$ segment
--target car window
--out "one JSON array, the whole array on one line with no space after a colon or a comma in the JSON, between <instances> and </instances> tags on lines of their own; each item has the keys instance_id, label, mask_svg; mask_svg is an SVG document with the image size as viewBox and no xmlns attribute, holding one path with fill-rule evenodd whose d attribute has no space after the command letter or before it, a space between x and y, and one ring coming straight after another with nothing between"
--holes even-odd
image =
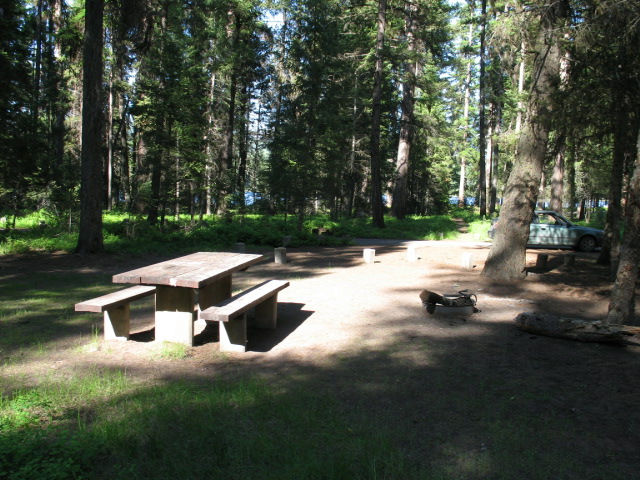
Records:
<instances>
[{"instance_id":1,"label":"car window","mask_svg":"<svg viewBox=\"0 0 640 480\"><path fill-rule=\"evenodd\" d=\"M564 225L564 222L559 218L552 214L546 213L538 213L536 217L537 222L534 219L534 223L539 223L545 225Z\"/></svg>"}]
</instances>

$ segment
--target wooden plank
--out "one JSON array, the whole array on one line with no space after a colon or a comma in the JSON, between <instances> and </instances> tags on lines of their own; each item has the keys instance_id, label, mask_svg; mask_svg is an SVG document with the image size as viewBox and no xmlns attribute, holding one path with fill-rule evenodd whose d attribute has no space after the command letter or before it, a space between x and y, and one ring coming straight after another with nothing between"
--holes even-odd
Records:
<instances>
[{"instance_id":1,"label":"wooden plank","mask_svg":"<svg viewBox=\"0 0 640 480\"><path fill-rule=\"evenodd\" d=\"M235 254L214 264L205 264L198 268L186 273L174 277L172 281L175 286L180 286L194 288L201 288L221 278L242 270L246 269L252 265L264 259L264 255L239 254Z\"/></svg>"},{"instance_id":2,"label":"wooden plank","mask_svg":"<svg viewBox=\"0 0 640 480\"><path fill-rule=\"evenodd\" d=\"M221 321L226 322L244 313L253 307L290 285L288 281L270 280L249 289L221 302L215 306L209 307L201 312L201 318L206 320Z\"/></svg>"},{"instance_id":3,"label":"wooden plank","mask_svg":"<svg viewBox=\"0 0 640 480\"><path fill-rule=\"evenodd\" d=\"M234 272L245 269L263 259L263 255L226 252L200 252L140 268L112 276L114 283L130 283L174 286L192 288L200 288Z\"/></svg>"},{"instance_id":4,"label":"wooden plank","mask_svg":"<svg viewBox=\"0 0 640 480\"><path fill-rule=\"evenodd\" d=\"M100 313L129 303L135 300L154 294L157 288L150 286L135 286L89 300L75 304L75 311L93 312Z\"/></svg>"}]
</instances>

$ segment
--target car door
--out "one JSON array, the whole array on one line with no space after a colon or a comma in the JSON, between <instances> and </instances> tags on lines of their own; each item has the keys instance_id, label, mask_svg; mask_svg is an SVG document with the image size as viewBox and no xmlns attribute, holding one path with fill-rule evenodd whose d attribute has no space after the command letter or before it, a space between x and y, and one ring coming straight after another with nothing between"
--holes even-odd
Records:
<instances>
[{"instance_id":1,"label":"car door","mask_svg":"<svg viewBox=\"0 0 640 480\"><path fill-rule=\"evenodd\" d=\"M538 220L537 225L537 245L554 246L566 246L571 244L567 236L568 230L566 222L561 218L552 212L541 212L536 215Z\"/></svg>"},{"instance_id":2,"label":"car door","mask_svg":"<svg viewBox=\"0 0 640 480\"><path fill-rule=\"evenodd\" d=\"M538 215L534 213L530 227L530 231L529 236L528 245L540 245L540 235L541 235Z\"/></svg>"}]
</instances>

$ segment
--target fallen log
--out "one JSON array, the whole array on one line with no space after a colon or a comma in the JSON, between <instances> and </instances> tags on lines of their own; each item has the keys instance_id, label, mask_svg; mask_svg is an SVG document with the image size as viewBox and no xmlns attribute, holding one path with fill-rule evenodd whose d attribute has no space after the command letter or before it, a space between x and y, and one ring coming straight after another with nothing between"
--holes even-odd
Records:
<instances>
[{"instance_id":1,"label":"fallen log","mask_svg":"<svg viewBox=\"0 0 640 480\"><path fill-rule=\"evenodd\" d=\"M563 317L545 313L524 312L518 315L515 319L518 328L527 332L547 336L573 340L583 342L595 342L622 345L640 345L640 343L632 342L630 338L640 333L640 327L621 325L608 324L601 321L590 321L577 318Z\"/></svg>"}]
</instances>

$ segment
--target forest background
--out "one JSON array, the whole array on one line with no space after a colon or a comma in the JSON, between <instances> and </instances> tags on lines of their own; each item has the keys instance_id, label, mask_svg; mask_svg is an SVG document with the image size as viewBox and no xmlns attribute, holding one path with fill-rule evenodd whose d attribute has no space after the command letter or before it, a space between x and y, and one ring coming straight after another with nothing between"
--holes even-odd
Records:
<instances>
[{"instance_id":1,"label":"forest background","mask_svg":"<svg viewBox=\"0 0 640 480\"><path fill-rule=\"evenodd\" d=\"M640 6L634 1L470 1L454 3L438 0L310 1L181 1L129 0L76 2L4 0L2 8L0 103L0 211L10 228L24 212L42 210L80 233L77 251L103 250L102 210L129 212L130 219L164 231L171 220L187 214L192 224L211 216L231 222L236 214L294 215L299 233L310 214L324 214L329 219L372 218L375 227L385 228L385 213L396 219L447 213L452 206L474 204L482 218L495 214L516 158L521 131L541 102L549 104L544 164L535 202L581 220L594 207L607 204L607 243L601 256L606 263L619 247L621 226L637 149ZM559 70L551 96L539 100L536 64L552 43L560 51ZM545 30L545 14L560 5L565 9L552 29Z\"/></svg>"}]
</instances>

